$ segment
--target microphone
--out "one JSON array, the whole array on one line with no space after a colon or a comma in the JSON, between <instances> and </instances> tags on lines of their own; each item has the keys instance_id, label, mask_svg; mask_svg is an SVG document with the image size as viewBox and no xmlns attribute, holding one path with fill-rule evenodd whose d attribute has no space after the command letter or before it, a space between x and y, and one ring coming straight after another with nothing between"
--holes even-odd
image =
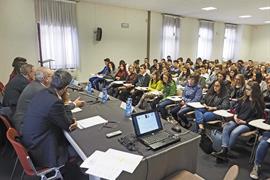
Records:
<instances>
[{"instance_id":1,"label":"microphone","mask_svg":"<svg viewBox=\"0 0 270 180\"><path fill-rule=\"evenodd\" d=\"M87 96L95 99L95 103L101 102L99 100L99 99L100 98L93 95L83 92L79 92L79 94L86 95ZM90 102L92 101L88 101L86 102Z\"/></svg>"},{"instance_id":2,"label":"microphone","mask_svg":"<svg viewBox=\"0 0 270 180\"><path fill-rule=\"evenodd\" d=\"M72 84L70 84L67 86L70 90L71 88L74 92L75 90L78 91L83 91L83 87Z\"/></svg>"}]
</instances>

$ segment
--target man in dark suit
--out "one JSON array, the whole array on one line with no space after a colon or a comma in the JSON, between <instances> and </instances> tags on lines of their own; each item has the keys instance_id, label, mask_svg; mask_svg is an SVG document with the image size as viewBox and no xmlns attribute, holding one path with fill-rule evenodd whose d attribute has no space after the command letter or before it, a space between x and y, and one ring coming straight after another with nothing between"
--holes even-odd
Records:
<instances>
[{"instance_id":1,"label":"man in dark suit","mask_svg":"<svg viewBox=\"0 0 270 180\"><path fill-rule=\"evenodd\" d=\"M35 94L40 91L46 88L48 88L51 82L51 78L53 74L53 73L50 69L43 67L41 67L37 69L35 73L35 80L31 82L31 83L27 85L21 94L18 101L15 114L14 115L11 119L13 125L17 131L21 132L23 123L23 118L29 104Z\"/></svg>"},{"instance_id":2,"label":"man in dark suit","mask_svg":"<svg viewBox=\"0 0 270 180\"><path fill-rule=\"evenodd\" d=\"M20 70L20 74L16 75L11 81L9 81L5 88L3 100L3 106L7 107L11 107L12 111L15 112L15 111L19 97L22 92L27 85L34 79L34 69L33 65L27 64L25 64L21 66Z\"/></svg>"},{"instance_id":3,"label":"man in dark suit","mask_svg":"<svg viewBox=\"0 0 270 180\"><path fill-rule=\"evenodd\" d=\"M68 143L63 134L63 130L67 131L71 131L77 128L77 122L73 119L68 119L64 106L62 95L66 93L67 87L72 80L72 76L67 71L61 70L57 70L53 75L51 84L50 88L42 90L35 95L29 105L26 113L24 117L24 124L22 130L22 141L28 150L35 165L39 167L53 167L57 166L62 165L67 162L68 158L73 155L75 155L74 151Z\"/></svg>"}]
</instances>

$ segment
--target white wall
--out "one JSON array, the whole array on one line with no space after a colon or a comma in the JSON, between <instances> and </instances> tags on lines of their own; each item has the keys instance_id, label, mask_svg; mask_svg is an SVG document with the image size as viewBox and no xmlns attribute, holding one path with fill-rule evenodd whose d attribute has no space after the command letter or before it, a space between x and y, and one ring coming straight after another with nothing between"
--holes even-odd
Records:
<instances>
[{"instance_id":1,"label":"white wall","mask_svg":"<svg viewBox=\"0 0 270 180\"><path fill-rule=\"evenodd\" d=\"M146 57L147 27L147 12L145 11L135 10L110 6L99 5L85 2L80 2L77 9L78 19L79 37L81 68L79 74L79 80L87 80L90 74L99 71L104 65L103 58L109 57L118 65L119 59L125 59L128 63L132 63L136 59L142 59ZM103 30L103 36L101 42L96 42L93 31L100 26ZM129 28L125 29L121 28L121 23L129 23Z\"/></svg>"},{"instance_id":2,"label":"white wall","mask_svg":"<svg viewBox=\"0 0 270 180\"><path fill-rule=\"evenodd\" d=\"M0 79L4 83L8 81L9 75L12 70L11 64L13 60L16 56L21 56L27 58L28 62L36 65L38 58L38 46L36 32L35 18L34 9L34 5L33 0L1 0L0 3L0 54L1 56L0 63L1 61Z\"/></svg>"},{"instance_id":3,"label":"white wall","mask_svg":"<svg viewBox=\"0 0 270 180\"><path fill-rule=\"evenodd\" d=\"M263 25L259 26L253 26L252 29L251 43L250 58L262 62L268 62L269 64L270 58L270 25Z\"/></svg>"},{"instance_id":4,"label":"white wall","mask_svg":"<svg viewBox=\"0 0 270 180\"><path fill-rule=\"evenodd\" d=\"M135 59L142 59L146 57L147 37L147 11L95 4L81 1L77 6L79 37L80 59L80 68L78 74L80 80L84 81L88 79L90 74L94 73L103 67L103 59L109 57L117 63L122 59L126 60L128 63L132 63ZM0 80L6 82L11 71L11 63L15 56L22 56L27 58L29 62L37 65L38 55L38 48L34 8L34 0L0 0L0 45L1 63ZM270 45L269 33L270 26L255 26L241 25L239 29L240 35L236 59L248 59L250 58L264 60L269 60L270 53L269 50ZM180 50L180 55L184 58L190 57L194 60L197 54L198 35L199 25L198 19L185 17L181 19ZM162 26L162 14L157 12L151 12L150 58L160 58L161 54ZM224 23L220 22L216 22L214 26L215 30L214 37L212 59L221 59L223 46L224 32ZM103 31L102 41L95 42L94 31L97 27L102 27ZM121 28L121 23L129 23L129 28L125 29Z\"/></svg>"}]
</instances>

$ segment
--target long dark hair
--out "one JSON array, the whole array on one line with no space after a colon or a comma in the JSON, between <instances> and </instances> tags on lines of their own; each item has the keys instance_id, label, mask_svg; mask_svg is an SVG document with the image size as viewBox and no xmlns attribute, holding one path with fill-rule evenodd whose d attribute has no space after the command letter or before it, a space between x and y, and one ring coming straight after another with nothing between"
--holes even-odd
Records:
<instances>
[{"instance_id":1,"label":"long dark hair","mask_svg":"<svg viewBox=\"0 0 270 180\"><path fill-rule=\"evenodd\" d=\"M247 85L250 86L251 90L251 94L252 104L253 108L257 110L257 113L261 114L262 115L263 115L265 107L264 99L260 89L260 86L258 82L254 81L249 81L248 80ZM244 97L243 95L243 100L245 101L249 99L250 98L246 95L246 91Z\"/></svg>"},{"instance_id":2,"label":"long dark hair","mask_svg":"<svg viewBox=\"0 0 270 180\"><path fill-rule=\"evenodd\" d=\"M156 75L156 81L157 83L160 79L160 75L159 71L155 70L152 74ZM151 82L152 84L154 80L152 79L154 78L151 78Z\"/></svg>"},{"instance_id":3,"label":"long dark hair","mask_svg":"<svg viewBox=\"0 0 270 180\"><path fill-rule=\"evenodd\" d=\"M218 95L220 97L226 96L227 91L226 86L223 82L224 81L215 80L212 84L209 90L208 89L207 95L213 95L217 92L214 91L214 85L216 82L220 82L219 83L221 87L220 86L221 90L220 88L220 93L216 95Z\"/></svg>"}]
</instances>

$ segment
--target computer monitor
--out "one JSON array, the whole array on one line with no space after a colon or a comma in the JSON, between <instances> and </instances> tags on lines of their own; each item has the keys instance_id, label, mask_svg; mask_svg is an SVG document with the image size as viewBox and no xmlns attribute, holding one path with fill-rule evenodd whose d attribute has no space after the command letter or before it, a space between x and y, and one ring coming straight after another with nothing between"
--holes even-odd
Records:
<instances>
[{"instance_id":1,"label":"computer monitor","mask_svg":"<svg viewBox=\"0 0 270 180\"><path fill-rule=\"evenodd\" d=\"M157 111L145 111L147 112L135 113L137 114L132 114L132 120L136 136L140 136L156 132L157 131L159 131L163 129L159 114Z\"/></svg>"}]
</instances>

